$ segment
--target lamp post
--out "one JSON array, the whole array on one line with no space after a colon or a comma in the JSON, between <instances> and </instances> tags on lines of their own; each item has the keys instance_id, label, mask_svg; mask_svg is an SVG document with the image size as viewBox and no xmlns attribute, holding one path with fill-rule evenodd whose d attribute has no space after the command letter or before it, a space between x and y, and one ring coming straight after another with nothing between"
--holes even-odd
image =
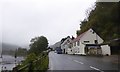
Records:
<instances>
[{"instance_id":1,"label":"lamp post","mask_svg":"<svg viewBox=\"0 0 120 72\"><path fill-rule=\"evenodd\" d=\"M16 48L15 54L14 58L15 56L15 66L16 68L17 60L16 62L17 54L17 50Z\"/></svg>"}]
</instances>

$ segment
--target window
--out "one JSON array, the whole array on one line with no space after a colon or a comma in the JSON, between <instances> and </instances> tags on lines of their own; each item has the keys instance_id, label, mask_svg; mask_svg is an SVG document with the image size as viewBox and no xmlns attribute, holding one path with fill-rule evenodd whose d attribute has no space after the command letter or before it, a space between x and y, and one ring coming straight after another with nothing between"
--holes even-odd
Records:
<instances>
[{"instance_id":1,"label":"window","mask_svg":"<svg viewBox=\"0 0 120 72\"><path fill-rule=\"evenodd\" d=\"M89 41L84 41L84 43L89 43Z\"/></svg>"},{"instance_id":2,"label":"window","mask_svg":"<svg viewBox=\"0 0 120 72\"><path fill-rule=\"evenodd\" d=\"M93 41L96 43L94 44L98 44L98 41L97 40Z\"/></svg>"},{"instance_id":3,"label":"window","mask_svg":"<svg viewBox=\"0 0 120 72\"><path fill-rule=\"evenodd\" d=\"M71 43L71 47L73 47L73 43Z\"/></svg>"},{"instance_id":4,"label":"window","mask_svg":"<svg viewBox=\"0 0 120 72\"><path fill-rule=\"evenodd\" d=\"M71 41L67 40L68 43Z\"/></svg>"},{"instance_id":5,"label":"window","mask_svg":"<svg viewBox=\"0 0 120 72\"><path fill-rule=\"evenodd\" d=\"M75 41L74 46L76 46L76 42Z\"/></svg>"},{"instance_id":6,"label":"window","mask_svg":"<svg viewBox=\"0 0 120 72\"><path fill-rule=\"evenodd\" d=\"M77 45L79 46L79 41L77 41Z\"/></svg>"},{"instance_id":7,"label":"window","mask_svg":"<svg viewBox=\"0 0 120 72\"><path fill-rule=\"evenodd\" d=\"M69 44L67 44L70 49L72 47L71 43Z\"/></svg>"},{"instance_id":8,"label":"window","mask_svg":"<svg viewBox=\"0 0 120 72\"><path fill-rule=\"evenodd\" d=\"M92 30L89 31L93 33L92 34L96 33Z\"/></svg>"}]
</instances>

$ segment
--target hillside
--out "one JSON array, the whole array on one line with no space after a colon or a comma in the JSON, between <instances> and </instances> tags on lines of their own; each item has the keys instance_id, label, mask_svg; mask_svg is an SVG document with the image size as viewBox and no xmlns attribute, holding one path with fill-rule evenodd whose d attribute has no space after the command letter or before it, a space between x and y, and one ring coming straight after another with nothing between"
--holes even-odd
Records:
<instances>
[{"instance_id":1,"label":"hillside","mask_svg":"<svg viewBox=\"0 0 120 72\"><path fill-rule=\"evenodd\" d=\"M11 44L6 43L2 43L2 50L5 51L13 50L13 51L17 50L15 49L19 47L19 46Z\"/></svg>"},{"instance_id":2,"label":"hillside","mask_svg":"<svg viewBox=\"0 0 120 72\"><path fill-rule=\"evenodd\" d=\"M55 47L60 47L61 41L58 41L60 42L56 42L53 46L52 44L50 47L51 48L54 50L57 48Z\"/></svg>"},{"instance_id":3,"label":"hillside","mask_svg":"<svg viewBox=\"0 0 120 72\"><path fill-rule=\"evenodd\" d=\"M14 55L15 51L19 46L11 44L6 43L2 43L2 54L7 54Z\"/></svg>"},{"instance_id":4,"label":"hillside","mask_svg":"<svg viewBox=\"0 0 120 72\"><path fill-rule=\"evenodd\" d=\"M17 55L18 56L26 56L27 52L27 48L22 48L16 45L5 43L1 43L2 45L2 54L5 55L13 55L13 57L16 53Z\"/></svg>"},{"instance_id":5,"label":"hillside","mask_svg":"<svg viewBox=\"0 0 120 72\"><path fill-rule=\"evenodd\" d=\"M118 2L99 2L95 4L95 8L93 10L89 10L90 12L88 13L88 17L82 21L81 22L80 30L77 30L77 35L79 35L84 32L90 28L91 28L95 31L106 41L108 41L116 38L120 38L120 31L119 33L120 29L120 24L119 24L120 22L119 21L120 17L119 19L120 14L119 16L120 5L119 5L120 3Z\"/></svg>"}]
</instances>

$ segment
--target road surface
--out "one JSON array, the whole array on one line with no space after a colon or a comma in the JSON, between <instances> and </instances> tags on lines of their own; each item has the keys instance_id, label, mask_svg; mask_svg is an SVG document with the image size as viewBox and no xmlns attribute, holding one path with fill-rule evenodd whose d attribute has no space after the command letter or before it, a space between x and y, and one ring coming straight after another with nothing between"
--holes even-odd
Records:
<instances>
[{"instance_id":1,"label":"road surface","mask_svg":"<svg viewBox=\"0 0 120 72\"><path fill-rule=\"evenodd\" d=\"M106 70L118 70L118 64L113 63L108 60L104 59L104 57L95 57L85 56L71 55L63 54L59 54L52 52L50 52L49 55L49 70L93 70L103 72Z\"/></svg>"}]
</instances>

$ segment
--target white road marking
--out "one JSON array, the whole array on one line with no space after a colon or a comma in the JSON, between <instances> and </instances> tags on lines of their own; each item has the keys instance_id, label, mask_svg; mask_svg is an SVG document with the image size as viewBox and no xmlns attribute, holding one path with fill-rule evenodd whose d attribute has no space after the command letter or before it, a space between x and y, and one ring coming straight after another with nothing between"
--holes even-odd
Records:
<instances>
[{"instance_id":1,"label":"white road marking","mask_svg":"<svg viewBox=\"0 0 120 72\"><path fill-rule=\"evenodd\" d=\"M89 67L91 68L98 71L103 72L105 72L95 67L91 66Z\"/></svg>"},{"instance_id":2,"label":"white road marking","mask_svg":"<svg viewBox=\"0 0 120 72\"><path fill-rule=\"evenodd\" d=\"M76 60L73 60L76 62L81 64L85 64L82 62L80 62Z\"/></svg>"}]
</instances>

